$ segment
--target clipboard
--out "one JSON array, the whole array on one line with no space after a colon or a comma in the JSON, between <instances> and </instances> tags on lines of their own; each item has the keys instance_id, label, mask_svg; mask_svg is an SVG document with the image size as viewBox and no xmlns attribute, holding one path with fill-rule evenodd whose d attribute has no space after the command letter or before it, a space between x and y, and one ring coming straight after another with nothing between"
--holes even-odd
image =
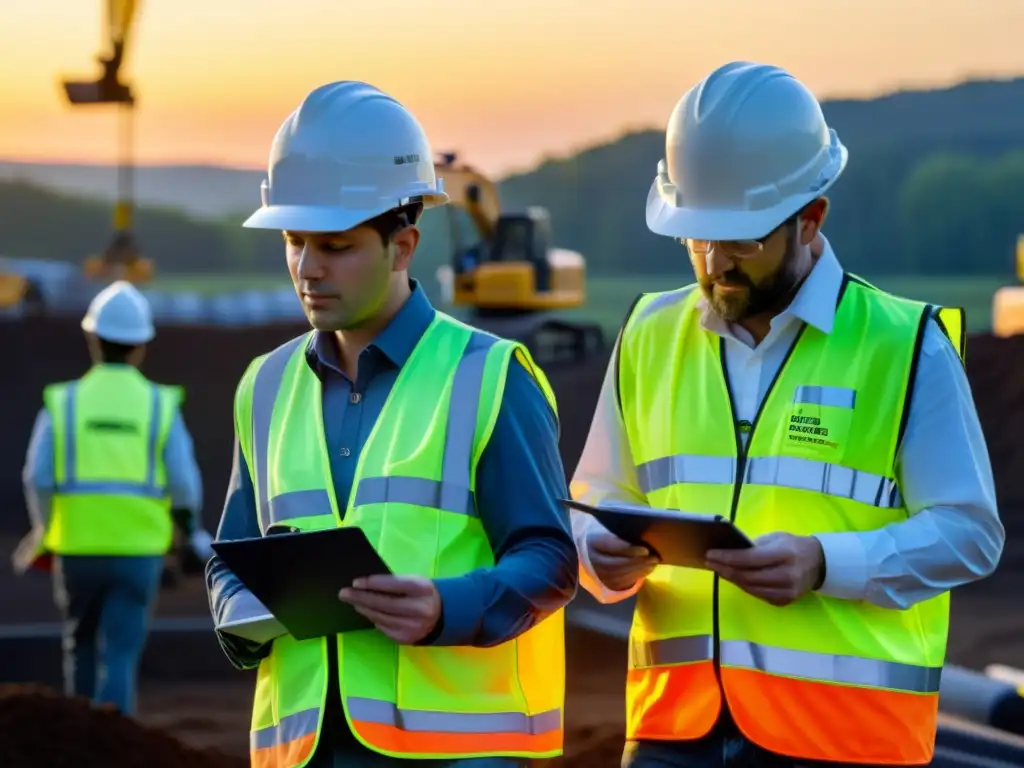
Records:
<instances>
[{"instance_id":1,"label":"clipboard","mask_svg":"<svg viewBox=\"0 0 1024 768\"><path fill-rule=\"evenodd\" d=\"M662 565L706 569L705 554L710 549L740 549L754 547L753 542L730 521L719 515L705 515L672 510L664 510L626 504L608 504L597 507L574 500L560 500L564 506L590 514L614 535L635 545L644 546L661 559Z\"/></svg>"},{"instance_id":2,"label":"clipboard","mask_svg":"<svg viewBox=\"0 0 1024 768\"><path fill-rule=\"evenodd\" d=\"M372 622L337 597L340 590L351 585L354 579L372 575L392 573L359 527L349 526L309 532L287 532L256 538L212 542L211 547L242 583L292 637L299 641L375 627ZM237 630L230 633L240 635L245 621L238 621ZM253 624L262 617L249 618Z\"/></svg>"}]
</instances>

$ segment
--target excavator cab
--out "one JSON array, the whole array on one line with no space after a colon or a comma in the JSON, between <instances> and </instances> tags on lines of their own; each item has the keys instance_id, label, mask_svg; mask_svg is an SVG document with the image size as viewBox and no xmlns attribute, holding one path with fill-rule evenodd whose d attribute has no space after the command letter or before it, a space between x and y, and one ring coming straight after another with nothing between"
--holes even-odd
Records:
<instances>
[{"instance_id":1,"label":"excavator cab","mask_svg":"<svg viewBox=\"0 0 1024 768\"><path fill-rule=\"evenodd\" d=\"M600 325L575 322L551 316L552 311L581 307L586 302L584 257L577 252L551 247L552 229L548 210L533 205L520 212L501 211L496 185L469 165L457 165L455 153L446 153L435 165L436 172L442 178L451 201L447 211L452 241L452 304L469 308L474 324L499 335L523 341L538 358L539 363L553 359L578 361L605 345ZM475 235L467 246L460 221L468 217Z\"/></svg>"},{"instance_id":2,"label":"excavator cab","mask_svg":"<svg viewBox=\"0 0 1024 768\"><path fill-rule=\"evenodd\" d=\"M515 263L519 262L531 265L534 273L534 291L541 293L549 292L551 288L551 265L548 259L551 236L550 218L546 210L538 207L532 207L522 214L505 214L497 221L491 260Z\"/></svg>"}]
</instances>

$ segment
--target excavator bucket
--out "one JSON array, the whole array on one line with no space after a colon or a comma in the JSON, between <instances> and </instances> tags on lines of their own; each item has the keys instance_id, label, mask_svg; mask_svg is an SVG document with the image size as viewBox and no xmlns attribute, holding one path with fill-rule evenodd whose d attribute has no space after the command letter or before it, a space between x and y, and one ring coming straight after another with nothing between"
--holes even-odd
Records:
<instances>
[{"instance_id":1,"label":"excavator bucket","mask_svg":"<svg viewBox=\"0 0 1024 768\"><path fill-rule=\"evenodd\" d=\"M97 57L103 71L97 80L66 80L62 82L65 95L71 105L134 104L134 98L129 85L121 81L119 75L130 39L132 26L138 7L138 0L107 0L106 43L109 48L109 55Z\"/></svg>"},{"instance_id":2,"label":"excavator bucket","mask_svg":"<svg viewBox=\"0 0 1024 768\"><path fill-rule=\"evenodd\" d=\"M117 104L134 104L134 98L129 86L119 82L108 82L101 79L96 81L66 81L62 83L65 94L70 104L77 106L84 105Z\"/></svg>"}]
</instances>

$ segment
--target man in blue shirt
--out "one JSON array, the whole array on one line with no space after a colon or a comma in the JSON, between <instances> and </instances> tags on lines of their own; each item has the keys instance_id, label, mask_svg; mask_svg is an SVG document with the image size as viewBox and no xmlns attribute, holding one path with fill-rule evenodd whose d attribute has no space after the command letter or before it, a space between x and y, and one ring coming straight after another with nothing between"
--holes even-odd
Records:
<instances>
[{"instance_id":1,"label":"man in blue shirt","mask_svg":"<svg viewBox=\"0 0 1024 768\"><path fill-rule=\"evenodd\" d=\"M434 185L432 154L420 127L398 103L364 83L337 83L315 90L281 128L272 151L270 184L264 186L264 206L246 225L283 231L289 271L314 331L303 358L320 383L326 446L337 499L349 499L359 455L403 366L433 320L436 312L419 284L407 272L420 236L415 224L424 208L448 201ZM578 562L567 514L556 501L569 494L559 453L557 419L534 376L512 357L494 430L479 460L475 481L476 509L494 554L495 565L450 578L378 577L340 594L397 644L491 647L513 640L568 603L576 593ZM335 653L331 653L326 710L316 752L307 766L378 766L406 762L366 748L353 735L341 708ZM217 538L224 541L262 535L250 472L236 436L232 477ZM244 588L216 555L207 566L207 579L214 619L221 625ZM218 640L236 668L251 668L269 654L272 642L258 643L218 630ZM430 765L515 766L523 761L500 757L418 761ZM346 188L346 178L326 179L336 173L353 174L364 186ZM300 198L303 205L287 204L291 195ZM352 171L362 161L371 167Z\"/></svg>"}]
</instances>

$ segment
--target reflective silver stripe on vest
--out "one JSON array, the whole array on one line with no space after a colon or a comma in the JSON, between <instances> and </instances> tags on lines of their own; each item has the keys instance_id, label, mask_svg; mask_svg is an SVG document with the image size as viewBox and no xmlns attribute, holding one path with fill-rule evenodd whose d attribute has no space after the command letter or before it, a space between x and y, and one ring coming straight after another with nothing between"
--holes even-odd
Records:
<instances>
[{"instance_id":1,"label":"reflective silver stripe on vest","mask_svg":"<svg viewBox=\"0 0 1024 768\"><path fill-rule=\"evenodd\" d=\"M402 476L364 478L357 487L354 503L360 505L379 503L407 503L472 516L476 515L475 498L471 490L471 465L482 384L488 351L498 339L477 332L472 336L454 374L446 429L441 481ZM288 361L306 337L300 337L271 352L257 372L253 389L253 451L255 460L256 488L265 529L275 522L289 518L332 514L328 492L322 489L291 492L268 498L267 477L267 453L273 409Z\"/></svg>"},{"instance_id":2,"label":"reflective silver stripe on vest","mask_svg":"<svg viewBox=\"0 0 1024 768\"><path fill-rule=\"evenodd\" d=\"M275 521L283 518L274 516L274 507L269 503L267 478L268 460L267 454L273 410L286 366L297 348L308 341L308 334L289 341L268 354L257 372L253 386L252 405L252 451L254 455L256 482L255 489L264 531ZM289 500L285 498L297 494L285 494L275 499L277 510L304 508L303 516L311 516L325 513L306 508L297 500ZM306 503L312 502L326 508L326 514L331 514L329 499L324 491L317 491L315 495L304 491Z\"/></svg>"},{"instance_id":3,"label":"reflective silver stripe on vest","mask_svg":"<svg viewBox=\"0 0 1024 768\"><path fill-rule=\"evenodd\" d=\"M849 656L826 654L780 648L743 641L730 640L721 643L720 666L755 670L785 677L844 685L878 688L916 693L938 693L942 668L921 666ZM638 669L712 660L713 642L711 636L701 635L631 643L630 667Z\"/></svg>"},{"instance_id":4,"label":"reflective silver stripe on vest","mask_svg":"<svg viewBox=\"0 0 1024 768\"><path fill-rule=\"evenodd\" d=\"M160 418L160 394L157 386L152 384L150 425L147 441L147 476L145 481L141 483L126 481L95 481L79 480L76 476L76 451L75 408L77 392L77 381L68 385L65 396L64 413L65 428L64 441L64 481L56 486L57 494L93 494L131 496L160 499L166 496L166 489L156 483Z\"/></svg>"},{"instance_id":5,"label":"reflective silver stripe on vest","mask_svg":"<svg viewBox=\"0 0 1024 768\"><path fill-rule=\"evenodd\" d=\"M855 405L856 391L848 388L821 386L803 385L797 387L794 395L793 402L799 404L806 404L853 409Z\"/></svg>"},{"instance_id":6,"label":"reflective silver stripe on vest","mask_svg":"<svg viewBox=\"0 0 1024 768\"><path fill-rule=\"evenodd\" d=\"M530 715L514 712L492 713L462 713L401 709L389 702L367 698L351 697L345 701L352 720L394 727L407 732L419 732L465 734L509 734L538 735L560 730L562 726L562 710L556 709ZM319 709L313 708L285 716L279 724L250 732L250 749L255 750L274 747L314 734L319 726Z\"/></svg>"},{"instance_id":7,"label":"reflective silver stripe on vest","mask_svg":"<svg viewBox=\"0 0 1024 768\"><path fill-rule=\"evenodd\" d=\"M773 486L814 492L855 501L879 508L894 509L902 506L902 499L895 480L835 464L790 456L750 457L746 463L743 482L750 485ZM681 483L696 483L732 485L736 472L736 459L724 456L676 455L652 460L636 466L640 487L647 494Z\"/></svg>"},{"instance_id":8,"label":"reflective silver stripe on vest","mask_svg":"<svg viewBox=\"0 0 1024 768\"><path fill-rule=\"evenodd\" d=\"M305 710L283 717L278 724L250 732L250 750L256 750L270 748L296 740L306 736L314 735L318 729L320 713L319 707Z\"/></svg>"},{"instance_id":9,"label":"reflective silver stripe on vest","mask_svg":"<svg viewBox=\"0 0 1024 768\"><path fill-rule=\"evenodd\" d=\"M713 660L714 640L712 635L694 635L663 640L643 642L631 641L629 649L629 668L636 669Z\"/></svg>"},{"instance_id":10,"label":"reflective silver stripe on vest","mask_svg":"<svg viewBox=\"0 0 1024 768\"><path fill-rule=\"evenodd\" d=\"M493 734L511 734L537 735L559 730L562 726L562 712L560 708L531 715L517 712L482 713L460 713L420 710L402 709L389 702L367 698L351 697L345 701L352 720L390 726L410 732Z\"/></svg>"}]
</instances>

